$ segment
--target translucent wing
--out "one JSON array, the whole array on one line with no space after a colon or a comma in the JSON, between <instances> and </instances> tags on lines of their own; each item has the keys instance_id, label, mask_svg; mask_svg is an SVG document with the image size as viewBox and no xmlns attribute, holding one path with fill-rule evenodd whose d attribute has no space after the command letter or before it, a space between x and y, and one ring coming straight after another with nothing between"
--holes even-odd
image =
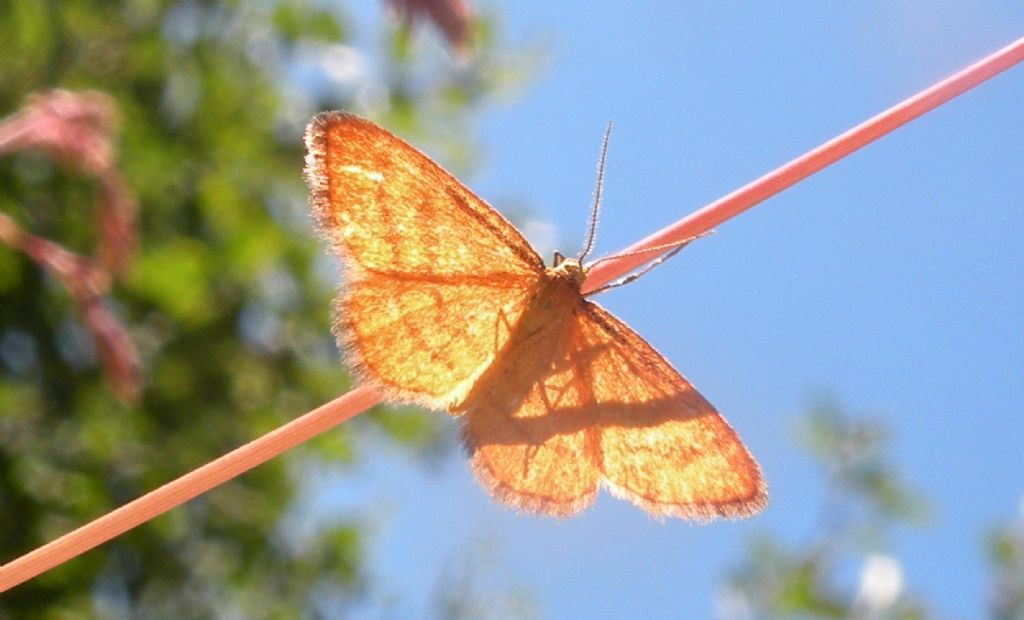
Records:
<instances>
[{"instance_id":1,"label":"translucent wing","mask_svg":"<svg viewBox=\"0 0 1024 620\"><path fill-rule=\"evenodd\" d=\"M551 348L552 356L543 366L548 369L514 401L472 403L463 432L477 475L497 499L522 509L563 516L576 512L592 502L602 481L613 494L630 500L654 516L672 516L701 520L749 515L763 508L767 493L758 467L734 432L712 406L642 338L600 307L580 299L578 307L558 327L563 346ZM523 364L512 359L502 364Z\"/></svg>"},{"instance_id":2,"label":"translucent wing","mask_svg":"<svg viewBox=\"0 0 1024 620\"><path fill-rule=\"evenodd\" d=\"M587 372L591 398L599 404L596 410L599 439L599 462L606 485L613 494L628 499L653 515L707 520L718 517L743 517L760 511L767 502L766 486L758 466L729 424L676 370L641 337L609 313L591 303L586 303L587 312L577 324L585 361L578 367Z\"/></svg>"},{"instance_id":3,"label":"translucent wing","mask_svg":"<svg viewBox=\"0 0 1024 620\"><path fill-rule=\"evenodd\" d=\"M450 410L474 384L477 376L487 368L501 349L509 331L508 326L517 321L529 296L529 288L519 281L508 278L493 282L425 281L419 278L407 281L400 278L376 275L352 281L336 301L335 333L352 367L361 377L391 397Z\"/></svg>"},{"instance_id":4,"label":"translucent wing","mask_svg":"<svg viewBox=\"0 0 1024 620\"><path fill-rule=\"evenodd\" d=\"M379 126L353 115L335 112L318 115L307 129L306 177L314 216L322 233L344 261L347 284L336 304L336 332L355 371L388 396L438 407L452 402L492 358L508 325L513 324L543 271L543 262L511 224L426 156Z\"/></svg>"}]
</instances>

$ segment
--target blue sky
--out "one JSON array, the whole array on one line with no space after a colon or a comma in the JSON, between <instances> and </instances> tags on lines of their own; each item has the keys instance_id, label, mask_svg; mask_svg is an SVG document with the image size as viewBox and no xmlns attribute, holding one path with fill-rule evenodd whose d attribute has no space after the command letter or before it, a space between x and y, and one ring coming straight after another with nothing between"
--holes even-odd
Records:
<instances>
[{"instance_id":1,"label":"blue sky","mask_svg":"<svg viewBox=\"0 0 1024 620\"><path fill-rule=\"evenodd\" d=\"M489 501L458 454L431 469L383 446L357 474L333 479L317 492L321 503L358 507L375 526L371 569L377 578L375 595L398 617L426 615L437 583L470 548L483 558L479 578L530 592L543 618L711 617L715 610L715 586L755 533L767 530L796 541L812 529L822 491L813 464L792 442L795 421L820 394L829 393L849 412L881 418L891 427L894 459L904 480L932 499L932 517L924 527L903 531L892 552L902 561L907 588L934 603L943 616L981 617L987 593L982 537L988 526L1018 516L1024 489L1024 101L1024 67L1017 67L729 222L639 282L598 298L654 345L726 416L759 460L770 485L771 504L755 519L702 526L651 520L633 506L604 496L584 515L563 521L524 516ZM707 3L565 3L527 0L501 3L504 35L512 46L543 42L549 61L516 100L488 108L476 128L486 159L465 182L494 204L526 203L535 218L552 224L563 250L575 253L584 232L600 136L607 119L614 120L597 253L611 253L729 192L1024 34L1024 3L1007 2Z\"/></svg>"}]
</instances>

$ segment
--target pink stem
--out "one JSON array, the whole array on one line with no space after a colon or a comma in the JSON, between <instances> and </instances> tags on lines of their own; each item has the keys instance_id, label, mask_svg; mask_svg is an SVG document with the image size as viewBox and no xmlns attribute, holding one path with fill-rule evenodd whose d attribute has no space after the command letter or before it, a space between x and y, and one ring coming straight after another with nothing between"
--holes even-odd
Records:
<instances>
[{"instance_id":1,"label":"pink stem","mask_svg":"<svg viewBox=\"0 0 1024 620\"><path fill-rule=\"evenodd\" d=\"M0 568L0 593L83 553L213 488L341 423L380 402L380 398L368 388L358 387L345 394L199 468L194 470L107 514L5 565Z\"/></svg>"},{"instance_id":2,"label":"pink stem","mask_svg":"<svg viewBox=\"0 0 1024 620\"><path fill-rule=\"evenodd\" d=\"M771 172L628 247L620 253L632 253L656 246L670 245L703 233L796 183L1001 72L1024 60L1024 36L1014 42L948 78L896 105ZM657 256L658 251L602 260L589 271L582 290L586 293L630 272Z\"/></svg>"}]
</instances>

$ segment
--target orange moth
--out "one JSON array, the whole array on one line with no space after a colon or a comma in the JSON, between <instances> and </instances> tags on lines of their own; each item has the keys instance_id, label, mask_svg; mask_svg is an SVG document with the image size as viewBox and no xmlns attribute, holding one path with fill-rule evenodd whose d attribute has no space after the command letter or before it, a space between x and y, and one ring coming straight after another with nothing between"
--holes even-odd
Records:
<instances>
[{"instance_id":1,"label":"orange moth","mask_svg":"<svg viewBox=\"0 0 1024 620\"><path fill-rule=\"evenodd\" d=\"M601 485L656 517L671 516L703 521L748 516L762 509L768 498L759 467L721 415L638 334L582 294L585 251L576 258L557 257L550 268L507 220L424 154L381 127L349 113L326 112L315 117L306 131L306 177L313 214L321 233L344 264L345 283L335 306L335 333L354 374L391 400L442 409L461 417L463 439L478 479L494 498L520 509L555 516L570 516L592 503Z\"/></svg>"}]
</instances>

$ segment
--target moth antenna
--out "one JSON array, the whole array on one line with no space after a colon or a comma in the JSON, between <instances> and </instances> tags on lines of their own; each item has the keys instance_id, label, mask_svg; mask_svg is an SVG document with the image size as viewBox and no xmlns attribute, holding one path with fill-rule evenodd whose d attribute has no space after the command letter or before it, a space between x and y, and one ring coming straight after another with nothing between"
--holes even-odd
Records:
<instances>
[{"instance_id":1,"label":"moth antenna","mask_svg":"<svg viewBox=\"0 0 1024 620\"><path fill-rule=\"evenodd\" d=\"M597 168L597 173L594 194L594 198L588 223L588 230L584 246L577 256L577 260L582 263L593 247L596 236L596 232L602 192L605 167L606 155L612 126L612 122L609 119L604 133Z\"/></svg>"}]
</instances>

